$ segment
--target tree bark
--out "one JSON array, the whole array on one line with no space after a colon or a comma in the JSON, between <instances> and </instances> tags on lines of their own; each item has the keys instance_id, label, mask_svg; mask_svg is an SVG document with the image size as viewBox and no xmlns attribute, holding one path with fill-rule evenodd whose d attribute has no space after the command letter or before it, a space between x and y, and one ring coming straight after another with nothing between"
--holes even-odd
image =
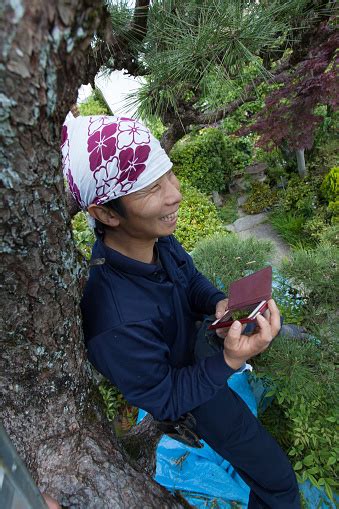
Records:
<instances>
[{"instance_id":1,"label":"tree bark","mask_svg":"<svg viewBox=\"0 0 339 509\"><path fill-rule=\"evenodd\" d=\"M77 258L73 243L59 159L60 128L66 114L76 99L78 87L85 81L90 47L94 32L105 31L106 13L101 0L29 0L17 1L5 0L3 11L1 58L2 147L1 154L3 199L1 208L3 248L2 261L4 288L1 298L3 338L0 361L1 417L5 427L18 451L40 488L57 498L66 508L179 508L183 505L138 468L134 468L101 413L92 385L90 368L86 361L82 340L79 308L80 294L79 282L84 268Z\"/></svg>"},{"instance_id":2,"label":"tree bark","mask_svg":"<svg viewBox=\"0 0 339 509\"><path fill-rule=\"evenodd\" d=\"M304 149L300 149L296 150L296 155L298 171L300 177L303 178L306 176L307 172L305 162Z\"/></svg>"}]
</instances>

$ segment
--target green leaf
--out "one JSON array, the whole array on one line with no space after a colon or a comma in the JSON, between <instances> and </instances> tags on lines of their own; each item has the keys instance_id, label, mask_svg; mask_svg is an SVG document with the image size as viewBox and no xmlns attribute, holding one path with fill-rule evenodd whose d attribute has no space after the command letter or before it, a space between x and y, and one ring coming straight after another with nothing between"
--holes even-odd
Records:
<instances>
[{"instance_id":1,"label":"green leaf","mask_svg":"<svg viewBox=\"0 0 339 509\"><path fill-rule=\"evenodd\" d=\"M328 459L327 464L329 466L333 465L335 464L337 460L336 457L332 456Z\"/></svg>"},{"instance_id":2,"label":"green leaf","mask_svg":"<svg viewBox=\"0 0 339 509\"><path fill-rule=\"evenodd\" d=\"M294 470L297 471L302 469L302 465L303 466L301 461L298 461L294 466Z\"/></svg>"},{"instance_id":3,"label":"green leaf","mask_svg":"<svg viewBox=\"0 0 339 509\"><path fill-rule=\"evenodd\" d=\"M310 466L314 464L314 457L311 453L310 455L306 456L303 460L304 465L306 466Z\"/></svg>"}]
</instances>

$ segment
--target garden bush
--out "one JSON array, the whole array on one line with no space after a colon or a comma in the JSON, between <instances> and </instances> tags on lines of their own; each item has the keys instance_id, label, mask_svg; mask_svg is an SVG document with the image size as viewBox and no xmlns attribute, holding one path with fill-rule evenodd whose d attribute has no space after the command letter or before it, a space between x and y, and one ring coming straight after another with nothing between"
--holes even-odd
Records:
<instances>
[{"instance_id":1,"label":"garden bush","mask_svg":"<svg viewBox=\"0 0 339 509\"><path fill-rule=\"evenodd\" d=\"M239 160L246 160L249 158L236 146L240 142L236 139L225 138L221 130L214 128L208 128L202 130L179 141L173 148L170 154L171 159L174 165L174 171L180 179L188 180L192 185L205 193L210 193L213 191L217 191L221 192L225 190L229 182L232 173L240 164Z\"/></svg>"},{"instance_id":2,"label":"garden bush","mask_svg":"<svg viewBox=\"0 0 339 509\"><path fill-rule=\"evenodd\" d=\"M339 222L339 166L333 167L325 177L322 183L321 187L321 191L323 196L328 204L328 210L333 217L334 222Z\"/></svg>"},{"instance_id":3,"label":"garden bush","mask_svg":"<svg viewBox=\"0 0 339 509\"><path fill-rule=\"evenodd\" d=\"M279 208L284 211L289 212L294 212L301 215L306 218L313 216L319 205L319 196L318 196L321 178L317 176L303 179L296 175L293 175L288 182L286 189L279 191Z\"/></svg>"},{"instance_id":4,"label":"garden bush","mask_svg":"<svg viewBox=\"0 0 339 509\"><path fill-rule=\"evenodd\" d=\"M187 251L191 251L199 240L217 233L227 235L227 232L218 216L216 208L209 198L191 185L187 181L182 180L180 189L183 196L183 199L180 205L177 227L175 231L175 236Z\"/></svg>"},{"instance_id":5,"label":"garden bush","mask_svg":"<svg viewBox=\"0 0 339 509\"><path fill-rule=\"evenodd\" d=\"M237 199L236 195L233 194L229 194L225 197L225 201L222 207L217 207L217 212L219 217L224 224L229 224L234 222L238 217L238 212Z\"/></svg>"},{"instance_id":6,"label":"garden bush","mask_svg":"<svg viewBox=\"0 0 339 509\"><path fill-rule=\"evenodd\" d=\"M326 227L321 233L319 237L320 242L325 243L327 243L339 247L339 224L334 224Z\"/></svg>"},{"instance_id":7,"label":"garden bush","mask_svg":"<svg viewBox=\"0 0 339 509\"><path fill-rule=\"evenodd\" d=\"M265 426L278 441L291 459L299 482L309 480L312 484L321 489L325 489L326 494L333 500L333 489L335 485L336 471L336 464L338 460L338 435L334 428L337 417L335 396L336 392L335 366L330 352L327 352L324 346L313 341L298 341L293 338L279 337L268 350L253 359L255 367L255 375L251 375L252 381L260 377L265 386L271 386L265 397L274 398L272 402L264 412L259 411L259 417Z\"/></svg>"},{"instance_id":8,"label":"garden bush","mask_svg":"<svg viewBox=\"0 0 339 509\"><path fill-rule=\"evenodd\" d=\"M289 261L283 261L281 270L283 275L289 279L297 288L302 288L307 301L307 306L311 309L324 309L325 314L336 311L338 302L339 288L339 251L336 246L323 242L318 245L315 249L299 249L293 252Z\"/></svg>"},{"instance_id":9,"label":"garden bush","mask_svg":"<svg viewBox=\"0 0 339 509\"><path fill-rule=\"evenodd\" d=\"M91 254L91 250L95 240L94 230L89 226L86 213L84 212L78 212L72 221L72 227L74 240L77 247L84 257L89 261Z\"/></svg>"},{"instance_id":10,"label":"garden bush","mask_svg":"<svg viewBox=\"0 0 339 509\"><path fill-rule=\"evenodd\" d=\"M96 88L93 91L91 95L87 98L85 102L78 104L78 108L81 116L98 115L112 115L111 111L106 103L100 90Z\"/></svg>"},{"instance_id":11,"label":"garden bush","mask_svg":"<svg viewBox=\"0 0 339 509\"><path fill-rule=\"evenodd\" d=\"M231 282L266 266L269 258L273 251L273 246L271 242L267 241L261 241L251 238L243 240L232 233L227 236L221 237L217 235L199 242L192 253L192 257L197 267L215 286L226 291L226 293Z\"/></svg>"},{"instance_id":12,"label":"garden bush","mask_svg":"<svg viewBox=\"0 0 339 509\"><path fill-rule=\"evenodd\" d=\"M249 195L243 207L244 211L249 214L255 214L271 208L277 201L277 191L270 188L268 184L264 182L253 182L251 188Z\"/></svg>"},{"instance_id":13,"label":"garden bush","mask_svg":"<svg viewBox=\"0 0 339 509\"><path fill-rule=\"evenodd\" d=\"M278 210L271 213L269 217L270 222L273 226L287 243L292 246L296 246L296 245L304 242L305 240L303 229L305 221L303 217L292 212L287 212L282 210Z\"/></svg>"}]
</instances>

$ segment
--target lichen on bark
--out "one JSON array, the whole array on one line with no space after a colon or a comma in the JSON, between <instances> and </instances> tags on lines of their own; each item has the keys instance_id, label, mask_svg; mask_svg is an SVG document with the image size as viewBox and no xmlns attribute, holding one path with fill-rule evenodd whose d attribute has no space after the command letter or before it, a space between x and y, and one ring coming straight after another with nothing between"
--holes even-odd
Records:
<instances>
[{"instance_id":1,"label":"lichen on bark","mask_svg":"<svg viewBox=\"0 0 339 509\"><path fill-rule=\"evenodd\" d=\"M1 418L8 433L39 487L57 498L65 507L82 508L148 507L179 508L183 505L145 474L137 463L130 462L91 394L92 383L83 345L79 304L81 292L80 281L84 274L83 266L79 264L72 239L59 160L59 135L62 122L76 98L78 87L86 81L93 34L109 21L103 3L98 0L52 0L46 3L41 0L21 1L5 0L3 8L1 58L1 88L2 120L0 159L2 167L2 263L4 286L1 299L3 339L0 357ZM95 69L92 61L91 72Z\"/></svg>"}]
</instances>

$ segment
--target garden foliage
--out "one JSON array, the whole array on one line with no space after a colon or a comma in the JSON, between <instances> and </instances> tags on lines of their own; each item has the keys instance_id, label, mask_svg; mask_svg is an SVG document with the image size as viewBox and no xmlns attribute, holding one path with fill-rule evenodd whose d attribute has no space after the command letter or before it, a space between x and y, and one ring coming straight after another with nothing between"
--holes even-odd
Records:
<instances>
[{"instance_id":1,"label":"garden foliage","mask_svg":"<svg viewBox=\"0 0 339 509\"><path fill-rule=\"evenodd\" d=\"M98 115L112 115L112 113L104 99L102 94L99 89L95 88L90 96L86 100L85 102L78 104L78 108L81 116Z\"/></svg>"},{"instance_id":2,"label":"garden foliage","mask_svg":"<svg viewBox=\"0 0 339 509\"><path fill-rule=\"evenodd\" d=\"M208 128L183 139L174 146L170 154L171 159L174 165L174 171L179 178L188 180L194 186L203 192L208 193L225 190L226 184L226 177L231 173L231 168L227 166L227 161L225 155L225 149L226 149L224 137L220 130L212 128Z\"/></svg>"},{"instance_id":3,"label":"garden foliage","mask_svg":"<svg viewBox=\"0 0 339 509\"><path fill-rule=\"evenodd\" d=\"M336 55L338 44L338 35L330 25L322 25L314 38L314 46L309 50L308 57L303 61L290 73L286 73L283 85L267 96L265 103L265 107L257 116L253 125L241 131L245 135L251 130L258 133L260 137L259 144L270 149L281 146L283 143L287 143L290 149L312 149L316 129L321 123L324 118L315 111L319 104L325 104L335 107L337 104L338 92L336 84L337 80Z\"/></svg>"},{"instance_id":4,"label":"garden foliage","mask_svg":"<svg viewBox=\"0 0 339 509\"><path fill-rule=\"evenodd\" d=\"M228 235L218 215L216 208L209 198L191 185L188 181L182 180L180 189L183 196L183 200L180 204L177 227L175 231L175 236L188 252L192 250L198 241L215 233L222 235Z\"/></svg>"},{"instance_id":5,"label":"garden foliage","mask_svg":"<svg viewBox=\"0 0 339 509\"><path fill-rule=\"evenodd\" d=\"M245 204L243 206L244 211L249 214L256 214L271 208L275 204L277 200L277 192L275 189L271 189L268 183L264 182L252 182L251 190Z\"/></svg>"},{"instance_id":6,"label":"garden foliage","mask_svg":"<svg viewBox=\"0 0 339 509\"><path fill-rule=\"evenodd\" d=\"M254 379L258 377L269 387L266 397L275 399L264 412L260 412L260 418L265 426L278 441L287 453L293 465L299 482L309 480L312 484L321 489L325 489L326 494L333 500L333 490L336 485L336 465L338 461L339 451L337 446L339 437L334 427L338 417L335 400L336 387L334 363L330 359L331 352L326 352L326 346L312 341L302 341L292 338L280 337L262 354L254 359L255 371Z\"/></svg>"},{"instance_id":7,"label":"garden foliage","mask_svg":"<svg viewBox=\"0 0 339 509\"><path fill-rule=\"evenodd\" d=\"M325 177L322 184L321 188L322 194L327 202L329 211L339 223L339 166L333 167Z\"/></svg>"},{"instance_id":8,"label":"garden foliage","mask_svg":"<svg viewBox=\"0 0 339 509\"><path fill-rule=\"evenodd\" d=\"M273 250L272 242L266 241L260 241L253 238L242 240L234 234L229 234L228 236L222 237L217 235L199 242L192 253L192 256L196 266L214 285L227 292L230 283L235 280L262 268L267 264L269 257Z\"/></svg>"}]
</instances>

